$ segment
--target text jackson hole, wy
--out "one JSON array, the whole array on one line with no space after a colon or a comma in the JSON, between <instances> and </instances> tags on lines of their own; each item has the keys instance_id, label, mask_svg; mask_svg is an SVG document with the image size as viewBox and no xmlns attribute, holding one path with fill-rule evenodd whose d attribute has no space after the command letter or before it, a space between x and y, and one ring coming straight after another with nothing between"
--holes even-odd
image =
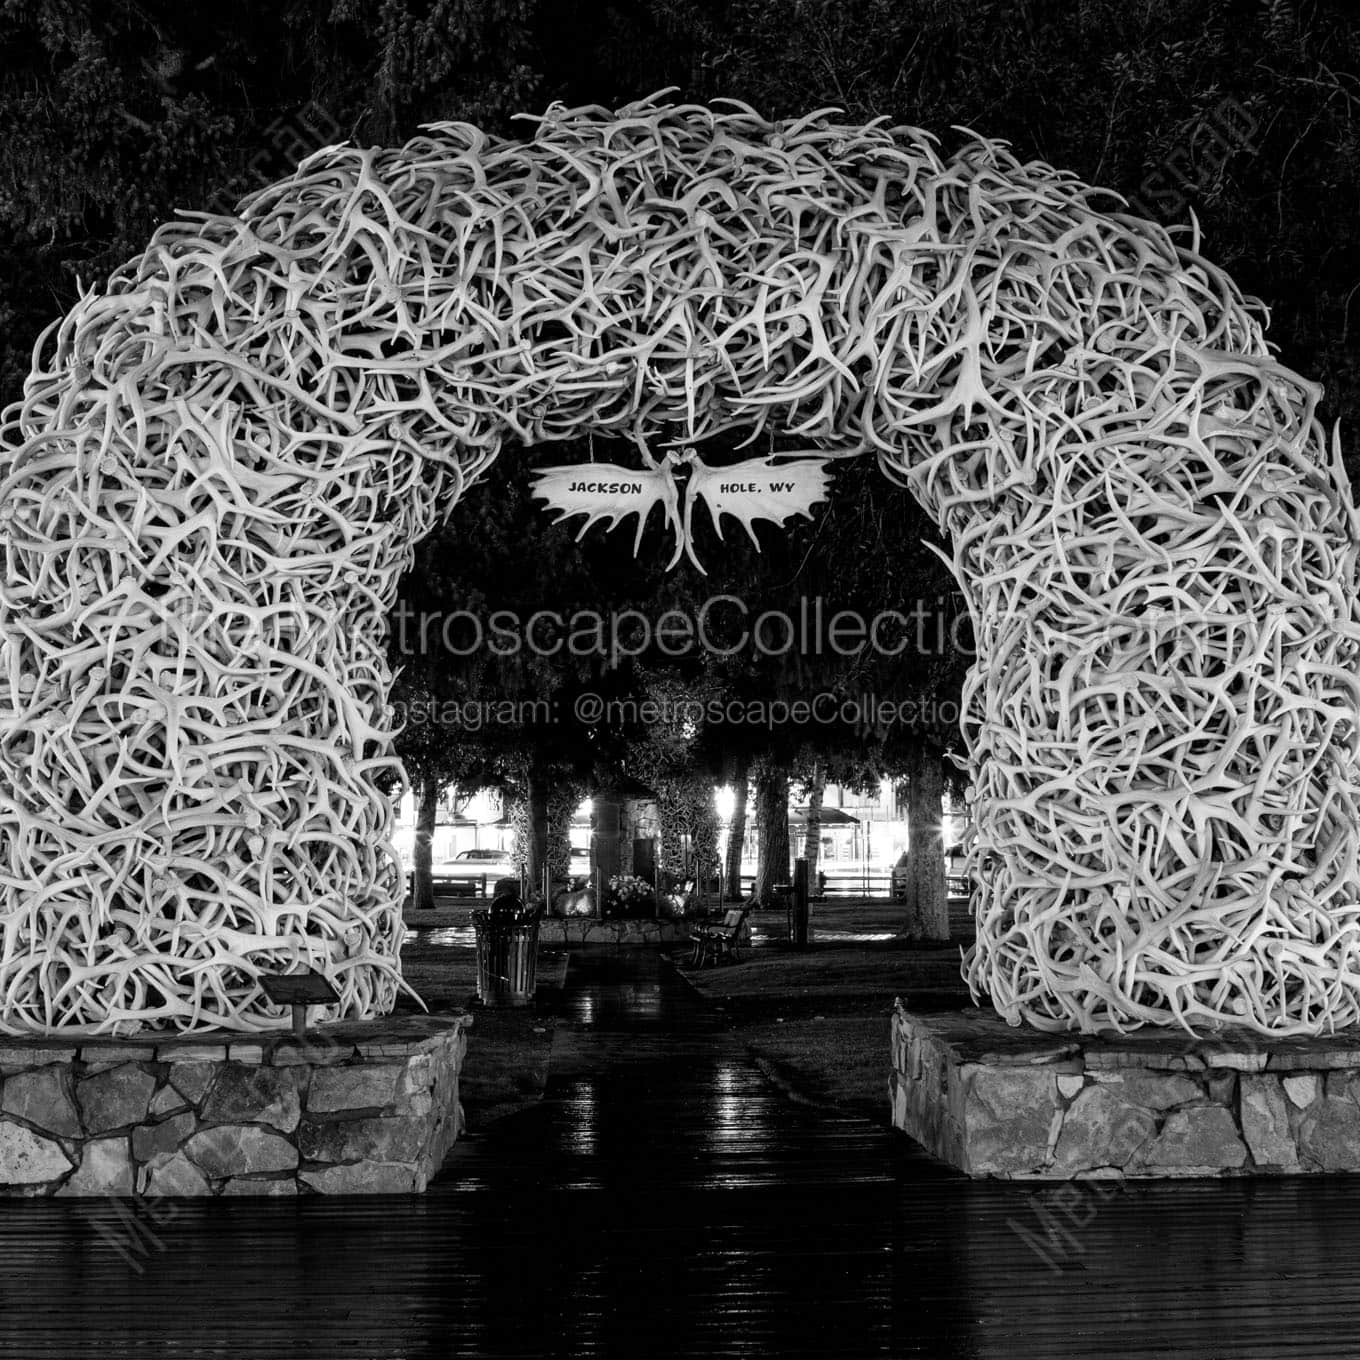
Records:
<instances>
[{"instance_id":1,"label":"text jackson hole, wy","mask_svg":"<svg viewBox=\"0 0 1360 1360\"><path fill-rule=\"evenodd\" d=\"M603 482L585 480L571 483L566 489L570 492L597 495L642 495L645 489L642 482ZM796 490L796 483L792 481L784 482L774 481L765 486L752 482L733 481L719 483L716 488L717 492L724 495L766 492L777 494Z\"/></svg>"},{"instance_id":2,"label":"text jackson hole, wy","mask_svg":"<svg viewBox=\"0 0 1360 1360\"><path fill-rule=\"evenodd\" d=\"M821 596L801 598L793 610L769 609L756 613L738 596L724 594L712 596L694 610L673 608L654 617L634 609L606 612L583 608L568 614L542 609L526 614L505 608L484 614L471 610L417 612L402 601L390 618L394 641L400 653L469 656L485 651L502 658L518 655L600 657L612 664L655 650L666 656L751 654L773 656L786 654L856 656L869 652L884 656L972 654L971 628L964 610L948 600L919 600L901 609L884 610L870 616L854 610L835 608Z\"/></svg>"}]
</instances>

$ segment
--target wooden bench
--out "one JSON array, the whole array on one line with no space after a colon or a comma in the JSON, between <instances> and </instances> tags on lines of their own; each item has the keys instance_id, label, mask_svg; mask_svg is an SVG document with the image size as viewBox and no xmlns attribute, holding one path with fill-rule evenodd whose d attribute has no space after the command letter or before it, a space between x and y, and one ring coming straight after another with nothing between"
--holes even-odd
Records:
<instances>
[{"instance_id":1,"label":"wooden bench","mask_svg":"<svg viewBox=\"0 0 1360 1360\"><path fill-rule=\"evenodd\" d=\"M721 923L695 925L692 931L693 950L691 960L692 966L701 967L709 963L718 963L725 960L737 961L741 933L745 926L750 906L729 909L724 915Z\"/></svg>"}]
</instances>

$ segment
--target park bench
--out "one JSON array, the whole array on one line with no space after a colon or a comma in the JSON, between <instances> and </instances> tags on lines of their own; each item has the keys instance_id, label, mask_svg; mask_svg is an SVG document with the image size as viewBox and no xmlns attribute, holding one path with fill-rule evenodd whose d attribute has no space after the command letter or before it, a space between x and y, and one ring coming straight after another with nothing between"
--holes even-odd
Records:
<instances>
[{"instance_id":1,"label":"park bench","mask_svg":"<svg viewBox=\"0 0 1360 1360\"><path fill-rule=\"evenodd\" d=\"M691 960L692 966L701 967L711 962L716 964L725 960L736 961L741 932L744 928L749 910L748 906L726 910L721 923L697 924L692 929L693 950Z\"/></svg>"}]
</instances>

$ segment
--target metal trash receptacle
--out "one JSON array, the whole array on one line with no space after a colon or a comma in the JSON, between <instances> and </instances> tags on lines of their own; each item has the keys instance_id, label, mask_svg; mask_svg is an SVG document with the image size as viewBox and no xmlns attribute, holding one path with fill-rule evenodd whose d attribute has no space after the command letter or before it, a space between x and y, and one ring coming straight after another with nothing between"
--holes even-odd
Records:
<instances>
[{"instance_id":1,"label":"metal trash receptacle","mask_svg":"<svg viewBox=\"0 0 1360 1360\"><path fill-rule=\"evenodd\" d=\"M476 912L474 916L478 1001L489 1006L527 1006L532 1004L535 992L539 926L539 917L516 921L496 920L490 912Z\"/></svg>"}]
</instances>

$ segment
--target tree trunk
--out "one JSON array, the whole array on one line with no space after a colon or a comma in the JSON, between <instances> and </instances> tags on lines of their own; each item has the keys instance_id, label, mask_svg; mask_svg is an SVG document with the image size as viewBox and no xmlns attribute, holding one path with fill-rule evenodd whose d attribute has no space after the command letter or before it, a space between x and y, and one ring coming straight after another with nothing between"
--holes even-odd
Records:
<instances>
[{"instance_id":1,"label":"tree trunk","mask_svg":"<svg viewBox=\"0 0 1360 1360\"><path fill-rule=\"evenodd\" d=\"M549 871L553 890L567 886L570 878L571 858L570 827L578 801L579 787L562 780L547 796L545 847L546 864Z\"/></svg>"},{"instance_id":2,"label":"tree trunk","mask_svg":"<svg viewBox=\"0 0 1360 1360\"><path fill-rule=\"evenodd\" d=\"M902 933L910 939L949 940L949 929L946 882L941 827L943 815L943 779L939 755L922 742L915 742L909 758L908 813L909 848L905 918Z\"/></svg>"},{"instance_id":3,"label":"tree trunk","mask_svg":"<svg viewBox=\"0 0 1360 1360\"><path fill-rule=\"evenodd\" d=\"M714 800L714 791L711 776L706 776L700 784L697 793L692 844L694 851L695 899L700 909L706 910L709 899L710 882L718 872L718 858L717 851L719 827Z\"/></svg>"},{"instance_id":4,"label":"tree trunk","mask_svg":"<svg viewBox=\"0 0 1360 1360\"><path fill-rule=\"evenodd\" d=\"M726 892L729 900L741 899L741 868L744 848L749 780L749 759L743 754L737 758L733 777L734 805L728 833L724 879Z\"/></svg>"},{"instance_id":5,"label":"tree trunk","mask_svg":"<svg viewBox=\"0 0 1360 1360\"><path fill-rule=\"evenodd\" d=\"M619 829L617 849L617 872L619 876L635 876L634 844L636 837L638 818L638 805L635 799L621 799L618 804L619 812ZM654 852L646 873L636 873L655 888L657 876L657 861Z\"/></svg>"},{"instance_id":6,"label":"tree trunk","mask_svg":"<svg viewBox=\"0 0 1360 1360\"><path fill-rule=\"evenodd\" d=\"M788 780L786 772L781 768L767 765L762 768L756 779L756 814L759 842L756 880L753 895L759 906L771 906L775 901L772 891L773 885L788 882L790 878L790 861L788 827Z\"/></svg>"},{"instance_id":7,"label":"tree trunk","mask_svg":"<svg viewBox=\"0 0 1360 1360\"><path fill-rule=\"evenodd\" d=\"M534 767L529 770L527 797L527 839L525 859L527 883L526 892L529 897L541 890L544 869L547 864L550 779L543 770Z\"/></svg>"},{"instance_id":8,"label":"tree trunk","mask_svg":"<svg viewBox=\"0 0 1360 1360\"><path fill-rule=\"evenodd\" d=\"M807 861L809 889L814 894L817 890L817 876L820 852L821 828L821 816L825 786L825 764L819 759L814 762L813 772L809 782L806 826L804 835L803 856Z\"/></svg>"},{"instance_id":9,"label":"tree trunk","mask_svg":"<svg viewBox=\"0 0 1360 1360\"><path fill-rule=\"evenodd\" d=\"M423 777L418 781L413 863L413 907L418 910L434 909L435 904L432 880L432 841L436 825L440 785L438 780L431 777Z\"/></svg>"},{"instance_id":10,"label":"tree trunk","mask_svg":"<svg viewBox=\"0 0 1360 1360\"><path fill-rule=\"evenodd\" d=\"M612 787L604 787L597 790L593 798L592 829L592 871L595 887L595 915L603 917L610 879L619 875L619 852L622 800Z\"/></svg>"},{"instance_id":11,"label":"tree trunk","mask_svg":"<svg viewBox=\"0 0 1360 1360\"><path fill-rule=\"evenodd\" d=\"M659 866L669 888L683 880L687 867L684 849L684 838L689 829L686 816L684 780L668 775L657 775L652 780L658 794L657 805L659 828Z\"/></svg>"}]
</instances>

